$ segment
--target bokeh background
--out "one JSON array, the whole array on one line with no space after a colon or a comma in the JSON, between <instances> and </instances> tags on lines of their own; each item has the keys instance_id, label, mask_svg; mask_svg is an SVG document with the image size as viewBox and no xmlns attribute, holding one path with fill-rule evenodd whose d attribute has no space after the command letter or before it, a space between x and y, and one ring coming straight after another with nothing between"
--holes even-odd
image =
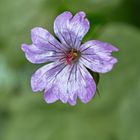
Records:
<instances>
[{"instance_id":1,"label":"bokeh background","mask_svg":"<svg viewBox=\"0 0 140 140\"><path fill-rule=\"evenodd\" d=\"M138 0L58 0L0 0L0 140L86 140L140 140L140 1ZM73 107L59 102L49 105L43 100L43 93L34 94L31 90L30 83L30 78L32 74L40 65L35 65L28 62L25 58L24 54L21 50L20 45L23 43L31 43L30 36L30 31L33 27L40 26L48 29L53 35L53 21L57 15L66 10L70 11L74 14L79 11L85 11L90 22L91 26L90 30L83 40L97 39L111 43L118 47L121 50L113 55L118 58L119 62L110 73L100 75L100 82L98 86L101 96L96 95L88 104L82 104L79 100L76 106Z\"/></svg>"}]
</instances>

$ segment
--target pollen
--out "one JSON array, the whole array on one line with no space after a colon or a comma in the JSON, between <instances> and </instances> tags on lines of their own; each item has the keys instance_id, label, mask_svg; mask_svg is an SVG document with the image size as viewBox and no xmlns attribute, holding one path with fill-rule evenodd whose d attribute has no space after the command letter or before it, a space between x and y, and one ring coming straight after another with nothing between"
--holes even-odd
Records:
<instances>
[{"instance_id":1,"label":"pollen","mask_svg":"<svg viewBox=\"0 0 140 140\"><path fill-rule=\"evenodd\" d=\"M73 64L71 63L76 61L78 57L78 53L77 50L72 49L71 52L70 50L66 56L66 63L69 64Z\"/></svg>"}]
</instances>

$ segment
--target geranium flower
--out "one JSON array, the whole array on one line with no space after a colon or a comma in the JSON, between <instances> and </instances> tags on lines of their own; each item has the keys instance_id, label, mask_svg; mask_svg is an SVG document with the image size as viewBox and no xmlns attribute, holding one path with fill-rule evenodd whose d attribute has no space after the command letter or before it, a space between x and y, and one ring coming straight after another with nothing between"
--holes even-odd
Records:
<instances>
[{"instance_id":1,"label":"geranium flower","mask_svg":"<svg viewBox=\"0 0 140 140\"><path fill-rule=\"evenodd\" d=\"M89 102L95 94L96 90L96 84L93 78L89 72L88 72L87 68L94 72L101 73L105 73L111 71L114 65L117 61L117 59L111 56L111 52L119 50L117 48L110 44L95 40L89 41L81 45L81 41L85 35L88 31L90 26L88 21L85 17L85 12L79 12L74 16L69 12L67 11L57 16L54 22L54 31L59 40L55 39L48 31L40 27L36 27L31 30L32 45L22 44L22 49L25 53L26 57L31 63L38 64L43 63L50 62L36 71L33 75L31 79L31 87L34 92L43 91L44 89L44 98L47 103L52 103L60 99L64 103L68 103L71 105L76 105L77 96L84 103Z\"/></svg>"}]
</instances>

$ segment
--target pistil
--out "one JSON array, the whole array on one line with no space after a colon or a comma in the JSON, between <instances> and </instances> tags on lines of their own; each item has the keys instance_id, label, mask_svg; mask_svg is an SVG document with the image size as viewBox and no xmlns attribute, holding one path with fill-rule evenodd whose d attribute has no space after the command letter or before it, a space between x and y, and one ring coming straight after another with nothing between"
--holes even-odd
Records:
<instances>
[{"instance_id":1,"label":"pistil","mask_svg":"<svg viewBox=\"0 0 140 140\"><path fill-rule=\"evenodd\" d=\"M73 48L65 57L67 65L68 64L72 64L72 61L75 61L78 56L77 50L76 52Z\"/></svg>"}]
</instances>

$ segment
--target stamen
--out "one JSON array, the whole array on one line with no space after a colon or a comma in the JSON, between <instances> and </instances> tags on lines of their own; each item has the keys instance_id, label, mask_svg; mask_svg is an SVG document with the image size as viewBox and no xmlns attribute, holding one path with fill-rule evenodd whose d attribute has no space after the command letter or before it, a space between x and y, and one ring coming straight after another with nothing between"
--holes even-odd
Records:
<instances>
[{"instance_id":1,"label":"stamen","mask_svg":"<svg viewBox=\"0 0 140 140\"><path fill-rule=\"evenodd\" d=\"M66 55L66 63L71 64L72 64L72 61L76 60L77 56L78 56L77 52L73 49Z\"/></svg>"}]
</instances>

